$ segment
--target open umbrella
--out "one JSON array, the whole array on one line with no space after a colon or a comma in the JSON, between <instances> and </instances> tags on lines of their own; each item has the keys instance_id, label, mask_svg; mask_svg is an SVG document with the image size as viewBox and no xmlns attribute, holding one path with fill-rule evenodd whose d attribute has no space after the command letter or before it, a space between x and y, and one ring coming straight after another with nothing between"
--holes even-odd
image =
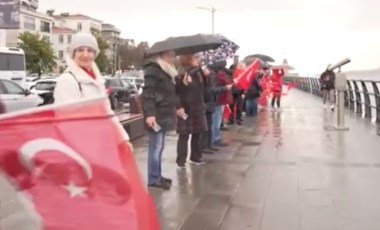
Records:
<instances>
[{"instance_id":1,"label":"open umbrella","mask_svg":"<svg viewBox=\"0 0 380 230\"><path fill-rule=\"evenodd\" d=\"M223 44L223 41L212 35L208 34L196 34L196 35L176 37L171 37L165 40L156 43L150 48L146 54L146 57L150 57L169 50L174 50L177 55L190 54L198 53L199 52L217 48Z\"/></svg>"},{"instance_id":2,"label":"open umbrella","mask_svg":"<svg viewBox=\"0 0 380 230\"><path fill-rule=\"evenodd\" d=\"M219 62L227 60L229 58L233 58L236 52L239 48L239 46L235 43L224 36L220 34L213 35L222 41L224 43L219 47L217 49L209 50L202 52L199 53L200 59L201 59L201 63L204 64L212 65Z\"/></svg>"},{"instance_id":3,"label":"open umbrella","mask_svg":"<svg viewBox=\"0 0 380 230\"><path fill-rule=\"evenodd\" d=\"M244 62L248 63L252 63L256 58L258 58L263 61L266 62L275 62L275 60L271 57L267 55L261 54L253 54L255 55L250 55L244 58Z\"/></svg>"}]
</instances>

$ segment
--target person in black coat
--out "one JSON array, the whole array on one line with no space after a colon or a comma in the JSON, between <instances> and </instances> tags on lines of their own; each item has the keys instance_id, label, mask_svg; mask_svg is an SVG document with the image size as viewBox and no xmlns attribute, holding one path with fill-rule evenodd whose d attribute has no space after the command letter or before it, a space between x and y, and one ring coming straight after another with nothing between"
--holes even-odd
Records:
<instances>
[{"instance_id":1,"label":"person in black coat","mask_svg":"<svg viewBox=\"0 0 380 230\"><path fill-rule=\"evenodd\" d=\"M177 144L177 159L176 161L178 168L185 168L186 161L188 153L188 141L191 134L191 144L190 163L200 165L204 163L202 160L201 135L203 133L208 129L206 118L206 107L204 95L204 87L205 87L203 71L199 65L199 59L194 55L184 55L180 57L180 62L185 72L178 77L176 88L179 101L177 108L179 112L177 114L177 132L179 136Z\"/></svg>"},{"instance_id":2,"label":"person in black coat","mask_svg":"<svg viewBox=\"0 0 380 230\"><path fill-rule=\"evenodd\" d=\"M166 189L169 189L172 181L171 179L162 176L161 164L162 154L165 147L165 137L168 131L173 130L175 126L175 108L178 103L178 99L176 95L176 89L175 78L178 74L177 70L175 69L174 64L176 57L175 53L171 51L166 51L168 52L161 53L159 57L146 64L145 69L144 84L143 91L141 95L142 108L148 134L149 138L148 163L148 186Z\"/></svg>"},{"instance_id":3,"label":"person in black coat","mask_svg":"<svg viewBox=\"0 0 380 230\"><path fill-rule=\"evenodd\" d=\"M322 94L323 96L323 103L325 108L327 108L326 101L327 103L327 98L329 98L331 106L331 110L334 110L335 106L335 75L334 71L328 70L328 67L331 65L328 65L325 71L321 74L320 78L320 82Z\"/></svg>"},{"instance_id":4,"label":"person in black coat","mask_svg":"<svg viewBox=\"0 0 380 230\"><path fill-rule=\"evenodd\" d=\"M219 150L212 145L212 126L213 120L212 118L215 111L217 95L224 92L231 90L233 84L224 86L218 86L216 79L216 71L218 71L218 66L211 66L204 69L204 85L205 93L204 93L206 105L206 117L208 129L202 136L202 144L204 153L213 153L213 151Z\"/></svg>"},{"instance_id":5,"label":"person in black coat","mask_svg":"<svg viewBox=\"0 0 380 230\"><path fill-rule=\"evenodd\" d=\"M256 116L258 111L258 99L260 96L263 89L262 90L261 80L264 75L262 72L258 72L254 78L253 78L251 83L247 90L245 91L246 99L246 113L247 117L252 116Z\"/></svg>"}]
</instances>

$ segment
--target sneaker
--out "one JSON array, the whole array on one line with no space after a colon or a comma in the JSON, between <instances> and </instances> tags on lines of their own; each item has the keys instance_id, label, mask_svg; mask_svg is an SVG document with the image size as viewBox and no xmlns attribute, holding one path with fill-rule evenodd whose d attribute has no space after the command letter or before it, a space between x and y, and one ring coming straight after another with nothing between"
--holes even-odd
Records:
<instances>
[{"instance_id":1,"label":"sneaker","mask_svg":"<svg viewBox=\"0 0 380 230\"><path fill-rule=\"evenodd\" d=\"M171 185L172 183L172 179L169 178L161 177L161 182L166 183Z\"/></svg>"},{"instance_id":2,"label":"sneaker","mask_svg":"<svg viewBox=\"0 0 380 230\"><path fill-rule=\"evenodd\" d=\"M202 150L202 153L209 154L213 154L214 153L210 148L206 148Z\"/></svg>"},{"instance_id":3,"label":"sneaker","mask_svg":"<svg viewBox=\"0 0 380 230\"><path fill-rule=\"evenodd\" d=\"M208 148L212 151L219 151L219 149L212 146L213 147L210 147Z\"/></svg>"},{"instance_id":4,"label":"sneaker","mask_svg":"<svg viewBox=\"0 0 380 230\"><path fill-rule=\"evenodd\" d=\"M177 169L185 169L186 168L185 164L177 164Z\"/></svg>"},{"instance_id":5,"label":"sneaker","mask_svg":"<svg viewBox=\"0 0 380 230\"><path fill-rule=\"evenodd\" d=\"M204 161L200 160L190 160L190 163L193 164L200 166L198 165L203 165L206 163Z\"/></svg>"},{"instance_id":6,"label":"sneaker","mask_svg":"<svg viewBox=\"0 0 380 230\"><path fill-rule=\"evenodd\" d=\"M171 186L167 183L165 183L161 181L160 182L156 182L149 184L148 183L148 187L155 188L163 189L165 190L169 190Z\"/></svg>"},{"instance_id":7,"label":"sneaker","mask_svg":"<svg viewBox=\"0 0 380 230\"><path fill-rule=\"evenodd\" d=\"M227 143L223 142L219 142L215 145L222 147L226 147L229 145Z\"/></svg>"},{"instance_id":8,"label":"sneaker","mask_svg":"<svg viewBox=\"0 0 380 230\"><path fill-rule=\"evenodd\" d=\"M333 105L331 105L331 111L334 111L335 110L335 106Z\"/></svg>"}]
</instances>

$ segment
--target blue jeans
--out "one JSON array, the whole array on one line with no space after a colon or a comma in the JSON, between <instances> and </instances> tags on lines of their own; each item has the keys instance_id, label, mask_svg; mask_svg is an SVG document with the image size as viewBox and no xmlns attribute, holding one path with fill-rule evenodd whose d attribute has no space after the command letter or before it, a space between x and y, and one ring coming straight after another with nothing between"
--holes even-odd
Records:
<instances>
[{"instance_id":1,"label":"blue jeans","mask_svg":"<svg viewBox=\"0 0 380 230\"><path fill-rule=\"evenodd\" d=\"M247 116L256 116L257 114L258 107L257 98L248 98L250 99L246 99L246 112Z\"/></svg>"},{"instance_id":2,"label":"blue jeans","mask_svg":"<svg viewBox=\"0 0 380 230\"><path fill-rule=\"evenodd\" d=\"M149 140L148 161L148 184L156 183L160 182L162 176L161 174L162 170L161 169L162 153L164 149L165 145L165 138L166 134L163 130L159 132L149 132Z\"/></svg>"},{"instance_id":3,"label":"blue jeans","mask_svg":"<svg viewBox=\"0 0 380 230\"><path fill-rule=\"evenodd\" d=\"M212 144L214 144L220 141L221 139L221 132L220 127L222 123L223 117L223 113L224 105L220 105L215 107L215 110L212 116Z\"/></svg>"}]
</instances>

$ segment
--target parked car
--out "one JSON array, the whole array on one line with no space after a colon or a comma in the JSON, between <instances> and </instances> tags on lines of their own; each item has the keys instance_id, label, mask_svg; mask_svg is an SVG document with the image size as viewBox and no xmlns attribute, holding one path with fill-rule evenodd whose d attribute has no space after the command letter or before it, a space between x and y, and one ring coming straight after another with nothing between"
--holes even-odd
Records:
<instances>
[{"instance_id":1,"label":"parked car","mask_svg":"<svg viewBox=\"0 0 380 230\"><path fill-rule=\"evenodd\" d=\"M120 103L125 103L129 102L130 96L133 94L137 94L138 92L136 88L128 82L122 81L120 78L116 77L105 77L106 81L105 85L110 101L112 109L116 109L120 107Z\"/></svg>"},{"instance_id":2,"label":"parked car","mask_svg":"<svg viewBox=\"0 0 380 230\"><path fill-rule=\"evenodd\" d=\"M41 77L35 76L31 76L33 77L27 76L26 79L26 85L28 90L29 88L29 90L33 88L36 83L40 78Z\"/></svg>"},{"instance_id":3,"label":"parked car","mask_svg":"<svg viewBox=\"0 0 380 230\"><path fill-rule=\"evenodd\" d=\"M134 86L138 91L140 89L142 84L144 83L144 79L142 78L140 78L132 76L121 76L120 79L121 79L125 82L127 82Z\"/></svg>"},{"instance_id":4,"label":"parked car","mask_svg":"<svg viewBox=\"0 0 380 230\"><path fill-rule=\"evenodd\" d=\"M43 104L43 99L37 95L33 94L28 90L23 89L21 86L16 83L12 81L1 79L0 80L0 97L5 106L7 112L11 112L37 107Z\"/></svg>"},{"instance_id":5,"label":"parked car","mask_svg":"<svg viewBox=\"0 0 380 230\"><path fill-rule=\"evenodd\" d=\"M53 92L55 88L57 80L56 78L45 78L37 81L34 86L31 90L31 92L40 96L43 100L43 104L50 104L48 103L52 102Z\"/></svg>"},{"instance_id":6,"label":"parked car","mask_svg":"<svg viewBox=\"0 0 380 230\"><path fill-rule=\"evenodd\" d=\"M137 91L131 84L121 81L120 78L114 77L105 77L105 86L111 105L112 109L116 109L120 107L120 103L125 103L129 102L130 95L138 93ZM57 82L56 78L46 78L38 81L35 85L31 91L36 94L40 96L44 100L43 104L47 104L52 101L53 93Z\"/></svg>"}]
</instances>

